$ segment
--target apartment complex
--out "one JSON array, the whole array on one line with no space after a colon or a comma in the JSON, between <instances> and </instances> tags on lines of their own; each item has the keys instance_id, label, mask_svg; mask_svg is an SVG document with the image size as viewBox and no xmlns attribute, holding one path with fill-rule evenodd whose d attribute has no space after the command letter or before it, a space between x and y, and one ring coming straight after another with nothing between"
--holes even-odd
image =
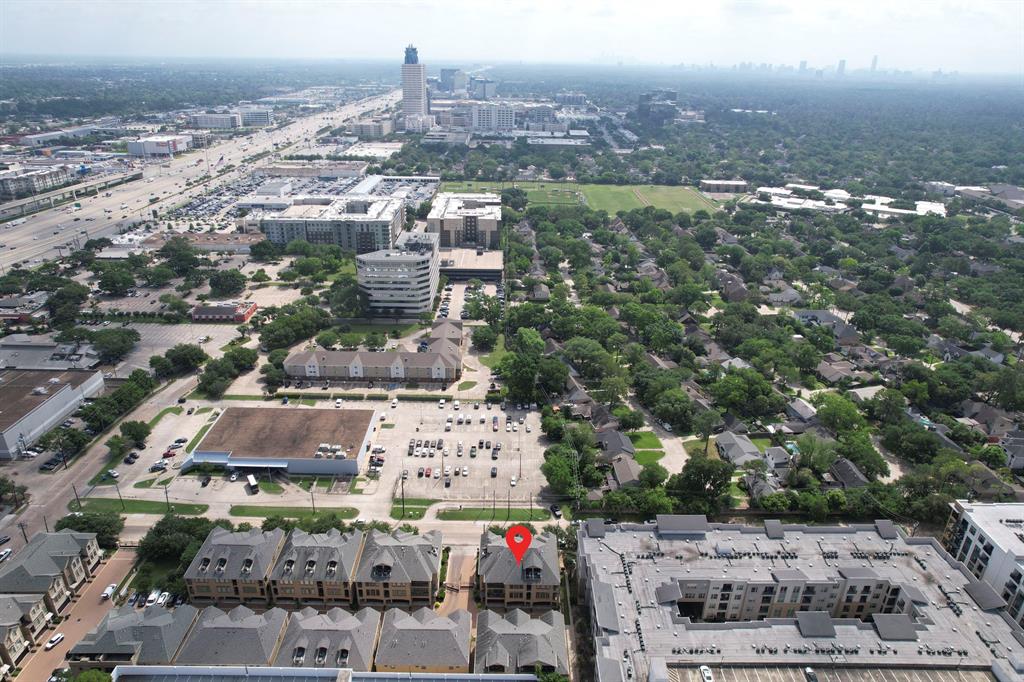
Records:
<instances>
[{"instance_id":1,"label":"apartment complex","mask_svg":"<svg viewBox=\"0 0 1024 682\"><path fill-rule=\"evenodd\" d=\"M439 576L442 545L442 534L437 530L418 535L397 530L390 535L373 529L366 536L354 578L354 585L357 603L362 606L400 607L410 609L418 607L432 607L435 595L439 587Z\"/></svg>"},{"instance_id":2,"label":"apartment complex","mask_svg":"<svg viewBox=\"0 0 1024 682\"><path fill-rule=\"evenodd\" d=\"M0 595L39 595L47 611L54 614L61 613L88 578L94 574L101 560L101 554L94 534L64 530L54 533L37 533L26 546L7 561L0 570Z\"/></svg>"},{"instance_id":3,"label":"apartment complex","mask_svg":"<svg viewBox=\"0 0 1024 682\"><path fill-rule=\"evenodd\" d=\"M281 529L265 532L255 529L248 531L234 532L218 527L211 531L185 573L184 577L191 604L270 604L272 598L269 582L270 573L285 541L285 532Z\"/></svg>"},{"instance_id":4,"label":"apartment complex","mask_svg":"<svg viewBox=\"0 0 1024 682\"><path fill-rule=\"evenodd\" d=\"M351 133L362 139L378 139L386 136L390 134L394 131L394 123L392 119L388 117L375 117L370 119L360 119L352 123L350 127Z\"/></svg>"},{"instance_id":5,"label":"apartment complex","mask_svg":"<svg viewBox=\"0 0 1024 682\"><path fill-rule=\"evenodd\" d=\"M476 644L474 656L474 671L478 673L532 673L538 670L547 673L569 674L569 666L564 617L559 611L551 610L534 619L523 610L516 609L504 614L488 610L481 611L478 616Z\"/></svg>"},{"instance_id":6,"label":"apartment complex","mask_svg":"<svg viewBox=\"0 0 1024 682\"><path fill-rule=\"evenodd\" d=\"M77 675L87 670L99 670L110 673L119 665L132 664L159 664L174 659L199 613L195 607L185 604L170 610L155 605L139 610L130 605L125 605L108 612L98 625L69 650L67 657L72 673Z\"/></svg>"},{"instance_id":7,"label":"apartment complex","mask_svg":"<svg viewBox=\"0 0 1024 682\"><path fill-rule=\"evenodd\" d=\"M425 352L395 351L342 351L312 350L296 351L287 357L283 366L288 378L306 380L410 381L447 384L462 376L462 325L460 321L439 320L435 322Z\"/></svg>"},{"instance_id":8,"label":"apartment complex","mask_svg":"<svg viewBox=\"0 0 1024 682\"><path fill-rule=\"evenodd\" d=\"M422 313L431 311L437 291L439 272L439 235L430 233L403 233L398 239L393 249L385 249L357 256L357 275L359 288L366 297L370 314L397 317L415 317Z\"/></svg>"},{"instance_id":9,"label":"apartment complex","mask_svg":"<svg viewBox=\"0 0 1024 682\"><path fill-rule=\"evenodd\" d=\"M640 679L658 682L674 679L672 669L693 669L711 659L725 666L832 666L840 659L844 668L943 668L955 663L960 669L991 671L1001 679L1016 679L1024 670L1024 632L1005 610L1006 602L988 584L974 577L932 537L907 537L889 521L847 526L806 526L770 520L759 526L709 523L704 516L659 515L654 523L610 524L598 519L587 520L578 530L580 595L590 609L595 651L593 678L601 682Z\"/></svg>"},{"instance_id":10,"label":"apartment complex","mask_svg":"<svg viewBox=\"0 0 1024 682\"><path fill-rule=\"evenodd\" d=\"M477 595L485 608L506 610L521 609L528 611L547 611L559 607L561 578L556 537L548 534L535 535L521 561L517 561L510 550L504 537L488 530L481 535L477 569Z\"/></svg>"},{"instance_id":11,"label":"apartment complex","mask_svg":"<svg viewBox=\"0 0 1024 682\"><path fill-rule=\"evenodd\" d=\"M411 613L392 608L385 613L375 661L375 671L389 673L433 673L437 674L468 673L470 669L470 643L472 628L472 615L463 608L446 616L440 615L431 609L423 607Z\"/></svg>"},{"instance_id":12,"label":"apartment complex","mask_svg":"<svg viewBox=\"0 0 1024 682\"><path fill-rule=\"evenodd\" d=\"M318 244L333 244L347 250L361 254L391 247L402 228L405 218L405 205L401 199L375 196L349 195L342 197L324 197L316 196L295 198L291 206L281 212L264 216L259 222L260 228L271 242L280 245L299 239Z\"/></svg>"},{"instance_id":13,"label":"apartment complex","mask_svg":"<svg viewBox=\"0 0 1024 682\"><path fill-rule=\"evenodd\" d=\"M362 547L363 531L355 530L342 534L337 528L321 534L310 534L296 528L289 534L269 576L271 597L276 604L340 606L349 606L353 600L352 578Z\"/></svg>"},{"instance_id":14,"label":"apartment complex","mask_svg":"<svg viewBox=\"0 0 1024 682\"><path fill-rule=\"evenodd\" d=\"M427 232L440 234L440 244L442 248L460 247L500 249L501 205L500 195L488 193L443 193L436 194L427 221Z\"/></svg>"},{"instance_id":15,"label":"apartment complex","mask_svg":"<svg viewBox=\"0 0 1024 682\"><path fill-rule=\"evenodd\" d=\"M192 665L215 661L222 665L244 665L267 666L271 664L283 638L289 613L279 608L274 608L258 613L241 604L227 612L213 606L205 608L193 626L174 660L177 664Z\"/></svg>"},{"instance_id":16,"label":"apartment complex","mask_svg":"<svg viewBox=\"0 0 1024 682\"><path fill-rule=\"evenodd\" d=\"M0 664L15 668L38 640L48 624L46 604L41 594L0 594Z\"/></svg>"},{"instance_id":17,"label":"apartment complex","mask_svg":"<svg viewBox=\"0 0 1024 682\"><path fill-rule=\"evenodd\" d=\"M11 200L33 195L63 186L73 181L73 174L70 167L61 165L42 168L22 168L0 171L0 200Z\"/></svg>"},{"instance_id":18,"label":"apartment complex","mask_svg":"<svg viewBox=\"0 0 1024 682\"><path fill-rule=\"evenodd\" d=\"M942 540L944 546L956 560L964 563L969 572L995 590L1007 604L1008 614L1019 624L1024 626L1024 503L976 503L958 500L951 504L951 512Z\"/></svg>"},{"instance_id":19,"label":"apartment complex","mask_svg":"<svg viewBox=\"0 0 1024 682\"><path fill-rule=\"evenodd\" d=\"M275 667L307 667L350 668L354 670L367 671L372 669L374 652L378 641L381 617L380 612L367 607L353 614L336 607L322 613L307 607L291 615L274 663Z\"/></svg>"},{"instance_id":20,"label":"apartment complex","mask_svg":"<svg viewBox=\"0 0 1024 682\"><path fill-rule=\"evenodd\" d=\"M242 118L240 114L236 113L201 113L190 116L190 125L197 128L214 129L228 129L237 128L242 126Z\"/></svg>"},{"instance_id":21,"label":"apartment complex","mask_svg":"<svg viewBox=\"0 0 1024 682\"><path fill-rule=\"evenodd\" d=\"M257 529L237 533L216 527L208 536L183 576L192 603L225 606L240 604L260 608L275 605L294 607L317 606L367 606L412 608L431 604L438 589L442 535L436 531L414 536L397 530L392 536L379 531L342 533L336 530L321 534L309 534L300 530L263 532Z\"/></svg>"}]
</instances>

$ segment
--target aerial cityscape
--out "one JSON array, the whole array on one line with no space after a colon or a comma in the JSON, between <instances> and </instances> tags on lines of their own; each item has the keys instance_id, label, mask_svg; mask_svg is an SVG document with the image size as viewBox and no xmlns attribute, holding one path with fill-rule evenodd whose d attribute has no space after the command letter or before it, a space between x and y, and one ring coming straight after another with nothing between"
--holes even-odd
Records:
<instances>
[{"instance_id":1,"label":"aerial cityscape","mask_svg":"<svg viewBox=\"0 0 1024 682\"><path fill-rule=\"evenodd\" d=\"M846 3L794 0L668 4L443 2L4 0L0 15L0 681L54 682L1012 682L1024 675L1024 1Z\"/></svg>"}]
</instances>

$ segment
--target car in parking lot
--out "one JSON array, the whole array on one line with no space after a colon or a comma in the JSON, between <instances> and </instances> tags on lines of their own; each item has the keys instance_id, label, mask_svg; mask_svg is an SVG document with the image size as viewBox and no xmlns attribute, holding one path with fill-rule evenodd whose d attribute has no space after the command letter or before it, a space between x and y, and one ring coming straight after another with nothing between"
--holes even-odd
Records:
<instances>
[{"instance_id":1,"label":"car in parking lot","mask_svg":"<svg viewBox=\"0 0 1024 682\"><path fill-rule=\"evenodd\" d=\"M208 475L204 475L201 479L201 487L207 487L211 481L212 477Z\"/></svg>"},{"instance_id":2,"label":"car in parking lot","mask_svg":"<svg viewBox=\"0 0 1024 682\"><path fill-rule=\"evenodd\" d=\"M462 471L462 476L466 478L469 474L468 466L464 465L463 464Z\"/></svg>"},{"instance_id":3,"label":"car in parking lot","mask_svg":"<svg viewBox=\"0 0 1024 682\"><path fill-rule=\"evenodd\" d=\"M165 591L160 594L156 601L156 605L160 605L161 606L165 604L170 596L168 592Z\"/></svg>"},{"instance_id":4,"label":"car in parking lot","mask_svg":"<svg viewBox=\"0 0 1024 682\"><path fill-rule=\"evenodd\" d=\"M149 469L150 472L159 472L166 471L167 466L164 462L160 461L152 465Z\"/></svg>"},{"instance_id":5,"label":"car in parking lot","mask_svg":"<svg viewBox=\"0 0 1024 682\"><path fill-rule=\"evenodd\" d=\"M492 478L496 478L497 476L497 467L491 467L490 472L490 477Z\"/></svg>"},{"instance_id":6,"label":"car in parking lot","mask_svg":"<svg viewBox=\"0 0 1024 682\"><path fill-rule=\"evenodd\" d=\"M106 473L110 478L117 479L119 476L119 472L113 469L108 469Z\"/></svg>"},{"instance_id":7,"label":"car in parking lot","mask_svg":"<svg viewBox=\"0 0 1024 682\"><path fill-rule=\"evenodd\" d=\"M557 504L552 504L549 506L549 510L555 519L560 519L562 516L562 512L560 506Z\"/></svg>"},{"instance_id":8,"label":"car in parking lot","mask_svg":"<svg viewBox=\"0 0 1024 682\"><path fill-rule=\"evenodd\" d=\"M518 481L517 476L513 475L510 480L510 486L512 487L516 487Z\"/></svg>"},{"instance_id":9,"label":"car in parking lot","mask_svg":"<svg viewBox=\"0 0 1024 682\"><path fill-rule=\"evenodd\" d=\"M433 478L435 479L439 479L441 474L441 470L440 468L436 468L433 472Z\"/></svg>"},{"instance_id":10,"label":"car in parking lot","mask_svg":"<svg viewBox=\"0 0 1024 682\"><path fill-rule=\"evenodd\" d=\"M707 665L703 665L699 667L699 673L701 677L702 682L714 682L714 678L711 669Z\"/></svg>"},{"instance_id":11,"label":"car in parking lot","mask_svg":"<svg viewBox=\"0 0 1024 682\"><path fill-rule=\"evenodd\" d=\"M425 470L424 467L419 467L417 471L417 477L419 478L423 478Z\"/></svg>"},{"instance_id":12,"label":"car in parking lot","mask_svg":"<svg viewBox=\"0 0 1024 682\"><path fill-rule=\"evenodd\" d=\"M0 551L0 562L6 561L11 555L13 551L10 547Z\"/></svg>"}]
</instances>

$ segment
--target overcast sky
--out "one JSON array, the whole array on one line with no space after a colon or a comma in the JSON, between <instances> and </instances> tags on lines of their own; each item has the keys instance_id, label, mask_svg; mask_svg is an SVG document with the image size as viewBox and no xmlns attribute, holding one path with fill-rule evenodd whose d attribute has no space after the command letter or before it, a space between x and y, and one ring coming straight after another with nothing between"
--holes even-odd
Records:
<instances>
[{"instance_id":1,"label":"overcast sky","mask_svg":"<svg viewBox=\"0 0 1024 682\"><path fill-rule=\"evenodd\" d=\"M418 45L422 62L525 62L731 65L743 61L796 64L805 58L811 66L829 66L845 58L848 70L866 68L877 53L880 68L1024 74L1024 0L722 0L350 0L0 0L0 52L11 54L98 55L133 57L209 57L401 59L405 43Z\"/></svg>"}]
</instances>

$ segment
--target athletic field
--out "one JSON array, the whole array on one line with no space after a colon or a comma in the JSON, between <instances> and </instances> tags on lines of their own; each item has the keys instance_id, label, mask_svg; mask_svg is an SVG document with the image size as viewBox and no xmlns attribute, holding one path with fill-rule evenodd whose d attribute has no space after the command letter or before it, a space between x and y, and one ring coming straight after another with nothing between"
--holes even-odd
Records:
<instances>
[{"instance_id":1,"label":"athletic field","mask_svg":"<svg viewBox=\"0 0 1024 682\"><path fill-rule=\"evenodd\" d=\"M526 191L529 202L533 204L558 205L585 203L596 210L604 210L611 214L621 210L629 210L651 205L668 210L673 213L684 211L691 212L701 209L712 211L717 210L718 204L702 195L693 187L653 185L614 185L565 183L532 181L524 182L451 181L442 183L441 191L464 192L499 192L505 188L515 187Z\"/></svg>"}]
</instances>

